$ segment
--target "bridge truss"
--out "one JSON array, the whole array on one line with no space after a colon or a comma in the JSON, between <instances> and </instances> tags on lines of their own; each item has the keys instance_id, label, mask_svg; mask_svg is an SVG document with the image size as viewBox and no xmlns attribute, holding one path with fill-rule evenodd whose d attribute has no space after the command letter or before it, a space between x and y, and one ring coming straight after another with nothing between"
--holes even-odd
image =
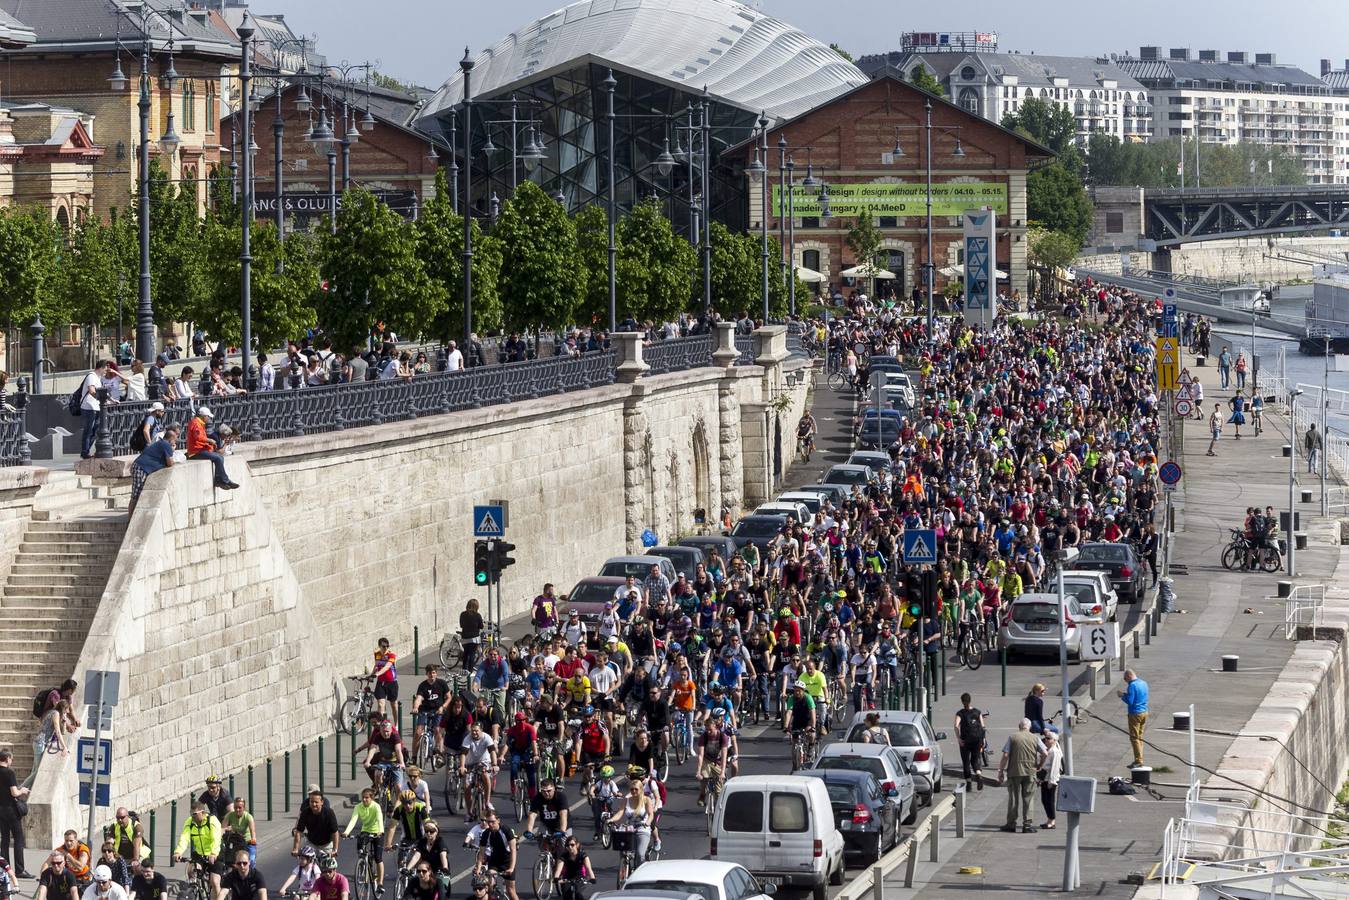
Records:
<instances>
[{"instance_id":1,"label":"bridge truss","mask_svg":"<svg viewBox=\"0 0 1349 900\"><path fill-rule=\"evenodd\" d=\"M1324 185L1248 189L1148 190L1145 194L1145 236L1160 248L1200 241L1280 234L1315 232L1339 228L1349 229L1349 185Z\"/></svg>"}]
</instances>

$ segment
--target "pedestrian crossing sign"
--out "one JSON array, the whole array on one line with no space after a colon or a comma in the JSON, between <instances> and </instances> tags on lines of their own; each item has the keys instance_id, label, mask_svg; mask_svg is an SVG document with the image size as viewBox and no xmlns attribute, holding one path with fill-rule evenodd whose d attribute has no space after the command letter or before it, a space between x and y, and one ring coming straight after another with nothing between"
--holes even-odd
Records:
<instances>
[{"instance_id":1,"label":"pedestrian crossing sign","mask_svg":"<svg viewBox=\"0 0 1349 900\"><path fill-rule=\"evenodd\" d=\"M926 564L935 565L937 561L935 531L931 529L907 529L903 535L903 559L906 564Z\"/></svg>"},{"instance_id":2,"label":"pedestrian crossing sign","mask_svg":"<svg viewBox=\"0 0 1349 900\"><path fill-rule=\"evenodd\" d=\"M504 514L503 507L496 505L473 506L473 529L475 538L504 538Z\"/></svg>"}]
</instances>

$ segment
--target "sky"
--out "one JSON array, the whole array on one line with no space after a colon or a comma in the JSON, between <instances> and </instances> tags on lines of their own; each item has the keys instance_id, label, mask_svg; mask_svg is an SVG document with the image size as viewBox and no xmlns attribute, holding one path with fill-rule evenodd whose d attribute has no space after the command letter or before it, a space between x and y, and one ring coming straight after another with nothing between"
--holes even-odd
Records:
<instances>
[{"instance_id":1,"label":"sky","mask_svg":"<svg viewBox=\"0 0 1349 900\"><path fill-rule=\"evenodd\" d=\"M1140 45L1275 53L1280 63L1293 63L1317 76L1320 58L1329 58L1338 69L1349 59L1349 0L1183 0L1129 0L1107 3L1102 0L962 0L959 16L944 9L944 4L898 0L758 0L752 4L827 43L835 42L854 55L898 49L901 31L996 31L1001 50L1092 56L1128 52L1136 54ZM257 13L283 13L296 34L317 35L320 49L332 61L379 61L381 70L404 81L438 88L455 68L467 45L476 53L519 28L567 4L565 0L379 0L249 0Z\"/></svg>"}]
</instances>

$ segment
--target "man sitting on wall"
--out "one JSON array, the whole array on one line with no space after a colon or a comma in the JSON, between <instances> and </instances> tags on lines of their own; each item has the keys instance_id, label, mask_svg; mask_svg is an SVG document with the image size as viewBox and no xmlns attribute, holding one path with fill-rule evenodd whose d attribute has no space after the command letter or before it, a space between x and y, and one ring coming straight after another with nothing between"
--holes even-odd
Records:
<instances>
[{"instance_id":1,"label":"man sitting on wall","mask_svg":"<svg viewBox=\"0 0 1349 900\"><path fill-rule=\"evenodd\" d=\"M240 486L230 479L225 467L223 458L217 451L217 443L206 435L206 424L214 416L208 406L199 406L189 423L187 437L187 455L189 459L203 459L211 461L215 470L214 483L216 487L229 490L235 489Z\"/></svg>"}]
</instances>

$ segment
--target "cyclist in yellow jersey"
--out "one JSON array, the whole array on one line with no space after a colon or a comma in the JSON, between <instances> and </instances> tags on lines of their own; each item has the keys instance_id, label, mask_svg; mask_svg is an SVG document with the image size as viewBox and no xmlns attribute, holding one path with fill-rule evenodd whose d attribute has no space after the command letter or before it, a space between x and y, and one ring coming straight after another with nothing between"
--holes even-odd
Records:
<instances>
[{"instance_id":1,"label":"cyclist in yellow jersey","mask_svg":"<svg viewBox=\"0 0 1349 900\"><path fill-rule=\"evenodd\" d=\"M183 862L198 861L209 874L213 889L217 894L220 889L220 878L223 867L218 860L223 838L223 829L218 819L212 815L204 802L196 801L193 805L191 814L182 828L173 855Z\"/></svg>"},{"instance_id":2,"label":"cyclist in yellow jersey","mask_svg":"<svg viewBox=\"0 0 1349 900\"><path fill-rule=\"evenodd\" d=\"M578 706L584 706L590 702L591 696L591 682L584 673L578 671L563 685L572 704Z\"/></svg>"},{"instance_id":3,"label":"cyclist in yellow jersey","mask_svg":"<svg viewBox=\"0 0 1349 900\"><path fill-rule=\"evenodd\" d=\"M820 705L825 703L827 694L827 679L823 672L819 670L813 658L807 658L805 665L805 670L798 674L797 681L804 684L807 693L818 708L824 708ZM823 717L818 717L822 727Z\"/></svg>"},{"instance_id":4,"label":"cyclist in yellow jersey","mask_svg":"<svg viewBox=\"0 0 1349 900\"><path fill-rule=\"evenodd\" d=\"M367 788L361 791L361 801L352 808L352 815L343 835L349 837L359 825L360 832L357 839L358 853L360 847L369 845L376 867L376 884L382 886L384 875L383 851L385 827L382 810L375 798L373 789Z\"/></svg>"}]
</instances>

